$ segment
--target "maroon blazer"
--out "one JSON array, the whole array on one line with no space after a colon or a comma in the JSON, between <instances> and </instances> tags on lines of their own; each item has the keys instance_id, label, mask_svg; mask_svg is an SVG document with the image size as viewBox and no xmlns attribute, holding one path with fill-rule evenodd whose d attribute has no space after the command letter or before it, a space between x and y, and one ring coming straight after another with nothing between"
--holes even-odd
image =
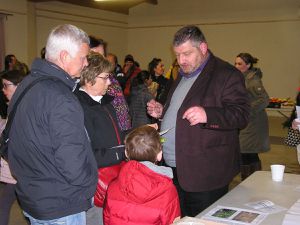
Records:
<instances>
[{"instance_id":1,"label":"maroon blazer","mask_svg":"<svg viewBox=\"0 0 300 225\"><path fill-rule=\"evenodd\" d=\"M180 186L186 191L193 192L197 192L213 190L224 186L230 183L233 178L239 171L239 156L240 152L238 135L239 129L243 129L247 125L250 108L243 75L233 66L211 54L209 60L201 73L187 94L182 104L177 113L175 145L177 174ZM192 106L203 106L207 115L207 123L191 126L187 119L183 120L182 117L185 111ZM181 79L179 76L175 83L170 90L164 110L165 113L171 101L173 93Z\"/></svg>"}]
</instances>

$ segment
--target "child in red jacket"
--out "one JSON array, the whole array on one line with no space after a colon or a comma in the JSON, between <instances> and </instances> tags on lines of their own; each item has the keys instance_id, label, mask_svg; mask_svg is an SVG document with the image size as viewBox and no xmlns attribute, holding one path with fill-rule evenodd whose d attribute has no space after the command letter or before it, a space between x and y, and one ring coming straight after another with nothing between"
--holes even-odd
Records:
<instances>
[{"instance_id":1,"label":"child in red jacket","mask_svg":"<svg viewBox=\"0 0 300 225\"><path fill-rule=\"evenodd\" d=\"M128 134L125 140L125 152L129 161L122 166L118 177L109 185L104 206L104 225L118 225L122 224L133 225L148 225L155 224L168 225L173 223L174 219L180 216L180 208L178 196L176 189L172 181L172 169L154 164L162 159L162 147L160 141L160 137L158 133L154 128L147 126L143 126L137 128Z\"/></svg>"}]
</instances>

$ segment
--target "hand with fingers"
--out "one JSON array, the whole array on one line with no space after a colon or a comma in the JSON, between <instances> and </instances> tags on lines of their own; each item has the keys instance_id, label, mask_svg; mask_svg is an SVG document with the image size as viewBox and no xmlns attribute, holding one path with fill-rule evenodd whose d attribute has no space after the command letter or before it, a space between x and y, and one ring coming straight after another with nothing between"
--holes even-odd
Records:
<instances>
[{"instance_id":1,"label":"hand with fingers","mask_svg":"<svg viewBox=\"0 0 300 225\"><path fill-rule=\"evenodd\" d=\"M155 118L160 118L162 116L163 106L163 105L156 101L152 99L153 100L150 100L147 104L147 111L149 115Z\"/></svg>"},{"instance_id":2,"label":"hand with fingers","mask_svg":"<svg viewBox=\"0 0 300 225\"><path fill-rule=\"evenodd\" d=\"M207 123L207 116L205 111L203 107L199 106L193 106L186 110L184 114L183 115L182 119L187 119L190 123L191 126L201 123Z\"/></svg>"}]
</instances>

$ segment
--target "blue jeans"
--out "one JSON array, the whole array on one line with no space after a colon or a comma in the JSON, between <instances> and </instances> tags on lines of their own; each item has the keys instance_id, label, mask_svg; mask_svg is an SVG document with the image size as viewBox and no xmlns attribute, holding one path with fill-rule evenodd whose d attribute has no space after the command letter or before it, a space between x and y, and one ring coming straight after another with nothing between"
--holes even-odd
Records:
<instances>
[{"instance_id":1,"label":"blue jeans","mask_svg":"<svg viewBox=\"0 0 300 225\"><path fill-rule=\"evenodd\" d=\"M32 217L27 213L24 210L24 214L30 221L31 225L86 225L86 212L83 212L75 214L60 218L51 220L39 220Z\"/></svg>"}]
</instances>

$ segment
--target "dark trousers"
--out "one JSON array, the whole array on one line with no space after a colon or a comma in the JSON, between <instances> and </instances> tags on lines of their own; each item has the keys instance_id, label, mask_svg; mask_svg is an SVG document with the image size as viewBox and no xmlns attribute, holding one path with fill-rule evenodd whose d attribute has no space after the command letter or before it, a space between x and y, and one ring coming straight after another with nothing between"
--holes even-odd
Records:
<instances>
[{"instance_id":1,"label":"dark trousers","mask_svg":"<svg viewBox=\"0 0 300 225\"><path fill-rule=\"evenodd\" d=\"M188 192L182 189L178 181L176 168L172 168L174 176L173 181L173 182L176 187L179 197L182 217L185 216L189 216L194 217L212 204L228 192L228 185L225 186L215 190L200 192Z\"/></svg>"},{"instance_id":2,"label":"dark trousers","mask_svg":"<svg viewBox=\"0 0 300 225\"><path fill-rule=\"evenodd\" d=\"M10 210L13 204L16 199L15 184L4 184L4 188L3 186L2 191L0 194L0 225L7 225L9 220L10 212Z\"/></svg>"},{"instance_id":3,"label":"dark trousers","mask_svg":"<svg viewBox=\"0 0 300 225\"><path fill-rule=\"evenodd\" d=\"M243 180L245 179L249 176L256 171L261 170L261 162L259 158L258 153L241 153L241 168L240 166L241 172L241 179Z\"/></svg>"},{"instance_id":4,"label":"dark trousers","mask_svg":"<svg viewBox=\"0 0 300 225\"><path fill-rule=\"evenodd\" d=\"M256 163L260 161L258 154L259 153L241 153L241 164L244 165L248 165L254 163Z\"/></svg>"}]
</instances>

